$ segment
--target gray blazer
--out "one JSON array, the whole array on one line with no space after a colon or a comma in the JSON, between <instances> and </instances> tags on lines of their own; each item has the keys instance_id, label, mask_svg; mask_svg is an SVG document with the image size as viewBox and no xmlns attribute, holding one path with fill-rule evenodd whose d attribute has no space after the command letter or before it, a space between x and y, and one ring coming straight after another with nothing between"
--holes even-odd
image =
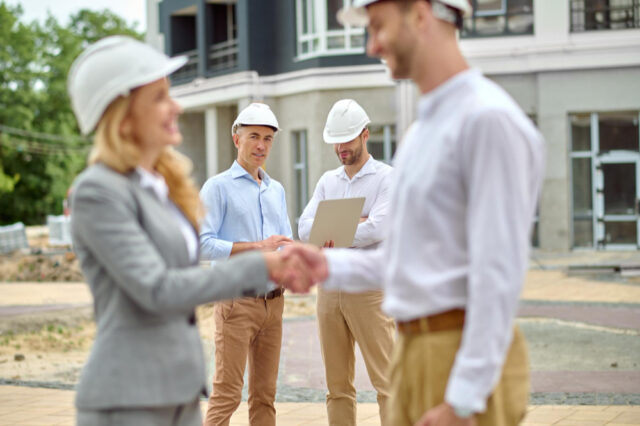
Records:
<instances>
[{"instance_id":1,"label":"gray blazer","mask_svg":"<svg viewBox=\"0 0 640 426\"><path fill-rule=\"evenodd\" d=\"M152 407L181 404L192 401L205 389L205 372L202 347L195 322L194 307L203 303L267 292L270 288L265 263L259 252L236 256L229 261L217 263L213 268L201 268L189 261L186 243L175 219L151 190L140 187L138 173L121 174L99 164L90 167L75 180L72 193L72 235L74 248L94 298L94 308L97 331L95 342L77 388L76 407L87 410L134 407Z\"/></svg>"}]
</instances>

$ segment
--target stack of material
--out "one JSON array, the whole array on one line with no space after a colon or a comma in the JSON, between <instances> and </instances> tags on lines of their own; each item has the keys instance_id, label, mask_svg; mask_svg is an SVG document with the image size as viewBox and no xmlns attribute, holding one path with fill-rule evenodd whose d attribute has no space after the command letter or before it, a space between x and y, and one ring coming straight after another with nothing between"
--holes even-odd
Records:
<instances>
[{"instance_id":1,"label":"stack of material","mask_svg":"<svg viewBox=\"0 0 640 426\"><path fill-rule=\"evenodd\" d=\"M2 254L9 253L16 250L29 248L24 223L19 222L14 224L0 227L0 253Z\"/></svg>"},{"instance_id":2,"label":"stack of material","mask_svg":"<svg viewBox=\"0 0 640 426\"><path fill-rule=\"evenodd\" d=\"M70 225L70 217L63 215L59 216L47 215L47 225L49 232L49 244L52 246L70 246L72 243Z\"/></svg>"}]
</instances>

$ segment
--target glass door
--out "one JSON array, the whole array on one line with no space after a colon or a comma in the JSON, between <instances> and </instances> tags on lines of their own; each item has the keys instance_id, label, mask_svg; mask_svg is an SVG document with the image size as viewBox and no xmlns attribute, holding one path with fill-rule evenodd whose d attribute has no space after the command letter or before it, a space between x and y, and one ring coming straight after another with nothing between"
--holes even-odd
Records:
<instances>
[{"instance_id":1,"label":"glass door","mask_svg":"<svg viewBox=\"0 0 640 426\"><path fill-rule=\"evenodd\" d=\"M596 166L595 192L596 210L596 240L598 248L615 249L635 249L639 248L640 190L640 160L637 154L628 153L614 153L602 155L598 158Z\"/></svg>"}]
</instances>

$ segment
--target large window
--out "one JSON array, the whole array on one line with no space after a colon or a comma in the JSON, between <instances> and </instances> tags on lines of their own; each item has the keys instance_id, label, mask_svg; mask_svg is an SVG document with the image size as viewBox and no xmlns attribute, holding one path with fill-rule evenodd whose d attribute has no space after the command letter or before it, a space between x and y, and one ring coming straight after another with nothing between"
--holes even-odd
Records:
<instances>
[{"instance_id":1,"label":"large window","mask_svg":"<svg viewBox=\"0 0 640 426\"><path fill-rule=\"evenodd\" d=\"M571 144L572 208L573 226L572 231L574 247L607 248L626 248L637 249L640 238L640 207L637 202L640 197L640 114L637 110L627 112L583 113L570 115Z\"/></svg>"},{"instance_id":2,"label":"large window","mask_svg":"<svg viewBox=\"0 0 640 426\"><path fill-rule=\"evenodd\" d=\"M299 59L304 59L315 56L360 53L364 53L364 29L359 27L343 26L337 21L336 15L338 10L351 4L351 0L296 0L297 54Z\"/></svg>"},{"instance_id":3,"label":"large window","mask_svg":"<svg viewBox=\"0 0 640 426\"><path fill-rule=\"evenodd\" d=\"M308 171L307 148L307 135L306 130L292 131L294 181L295 191L295 204L296 208L295 212L296 220L295 233L297 236L297 223L309 199L308 192Z\"/></svg>"},{"instance_id":4,"label":"large window","mask_svg":"<svg viewBox=\"0 0 640 426\"><path fill-rule=\"evenodd\" d=\"M534 30L533 0L472 0L473 10L471 16L465 19L461 35L462 38L494 36L533 34Z\"/></svg>"},{"instance_id":5,"label":"large window","mask_svg":"<svg viewBox=\"0 0 640 426\"><path fill-rule=\"evenodd\" d=\"M571 10L571 32L578 32L596 30L627 29L628 28L640 28L640 0L571 0L570 4Z\"/></svg>"},{"instance_id":6,"label":"large window","mask_svg":"<svg viewBox=\"0 0 640 426\"><path fill-rule=\"evenodd\" d=\"M375 159L390 164L395 153L397 145L395 131L395 125L368 125L370 135L367 144L367 150Z\"/></svg>"}]
</instances>

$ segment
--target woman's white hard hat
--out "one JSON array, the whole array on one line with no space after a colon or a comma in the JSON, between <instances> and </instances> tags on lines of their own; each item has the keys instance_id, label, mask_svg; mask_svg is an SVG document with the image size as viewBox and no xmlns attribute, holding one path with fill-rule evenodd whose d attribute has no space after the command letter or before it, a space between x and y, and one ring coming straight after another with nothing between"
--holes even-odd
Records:
<instances>
[{"instance_id":1,"label":"woman's white hard hat","mask_svg":"<svg viewBox=\"0 0 640 426\"><path fill-rule=\"evenodd\" d=\"M351 7L346 7L339 10L337 14L338 21L343 25L348 25L362 27L368 25L368 19L366 7L381 0L353 0ZM470 14L472 10L469 0L430 0L434 7L434 14L439 17L447 21L452 21L446 12L447 8L442 8L443 5L459 10L464 17Z\"/></svg>"},{"instance_id":2,"label":"woman's white hard hat","mask_svg":"<svg viewBox=\"0 0 640 426\"><path fill-rule=\"evenodd\" d=\"M232 126L231 133L235 134L238 127L245 125L254 125L272 127L275 131L279 131L279 125L275 115L267 104L255 102L257 103L252 103L242 110L238 115Z\"/></svg>"},{"instance_id":3,"label":"woman's white hard hat","mask_svg":"<svg viewBox=\"0 0 640 426\"><path fill-rule=\"evenodd\" d=\"M131 90L150 83L167 76L181 67L188 61L184 56L171 58L148 45L128 36L110 36L102 39L89 46L76 58L71 67L68 77L67 87L73 110L78 121L81 132L87 134L94 130L102 115L109 105L119 96L127 96Z\"/></svg>"},{"instance_id":4,"label":"woman's white hard hat","mask_svg":"<svg viewBox=\"0 0 640 426\"><path fill-rule=\"evenodd\" d=\"M349 99L342 99L335 103L329 112L323 133L323 138L326 143L331 144L344 143L349 142L356 138L365 128L370 123L370 119L364 110L355 100Z\"/></svg>"}]
</instances>

